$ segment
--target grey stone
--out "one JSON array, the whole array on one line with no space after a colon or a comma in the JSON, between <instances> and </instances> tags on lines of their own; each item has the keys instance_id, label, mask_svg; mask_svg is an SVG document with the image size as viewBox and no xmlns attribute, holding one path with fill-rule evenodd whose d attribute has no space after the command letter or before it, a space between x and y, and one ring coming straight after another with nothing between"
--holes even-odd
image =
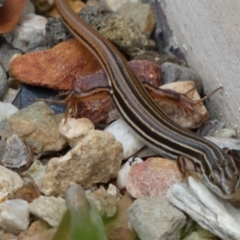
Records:
<instances>
[{"instance_id":1,"label":"grey stone","mask_svg":"<svg viewBox=\"0 0 240 240\"><path fill-rule=\"evenodd\" d=\"M139 26L140 30L148 36L150 36L153 30L155 23L154 17L150 4L136 3L127 3L123 5L122 5L118 11L124 16L131 18L135 23Z\"/></svg>"},{"instance_id":2,"label":"grey stone","mask_svg":"<svg viewBox=\"0 0 240 240\"><path fill-rule=\"evenodd\" d=\"M129 209L128 208L127 214L132 225L141 240L175 240L180 239L180 234L181 230L186 223L186 218L184 214L176 208L169 204L166 200L162 199L152 198L147 197L145 198L137 199Z\"/></svg>"},{"instance_id":3,"label":"grey stone","mask_svg":"<svg viewBox=\"0 0 240 240\"><path fill-rule=\"evenodd\" d=\"M202 88L202 82L200 78L190 69L186 67L181 66L173 63L166 62L161 65L162 73L163 71L163 76L162 80L163 84L165 84L173 82L188 80L194 81L197 89L199 93L201 92Z\"/></svg>"},{"instance_id":4,"label":"grey stone","mask_svg":"<svg viewBox=\"0 0 240 240\"><path fill-rule=\"evenodd\" d=\"M9 64L10 60L14 54L21 54L21 51L12 47L10 44L5 41L7 40L4 40L0 42L0 63L2 63L6 71L10 70L9 69Z\"/></svg>"},{"instance_id":5,"label":"grey stone","mask_svg":"<svg viewBox=\"0 0 240 240\"><path fill-rule=\"evenodd\" d=\"M58 151L62 150L67 144L65 140L60 136L58 128L59 123L62 117L61 115L55 115L52 110L48 107L46 103L42 102L36 102L28 107L21 110L16 113L11 115L8 119L0 122L0 135L6 138L13 134L15 131L21 139L30 146L33 153L39 154L47 154Z\"/></svg>"},{"instance_id":6,"label":"grey stone","mask_svg":"<svg viewBox=\"0 0 240 240\"><path fill-rule=\"evenodd\" d=\"M84 8L80 11L80 15L84 20L101 33L104 37L108 39L116 45L120 49L126 52L129 56L134 56L146 50L150 50L154 48L156 44L152 40L148 39L144 33L142 33L140 29L136 23L132 19L119 15L107 12L106 10L100 7L89 7Z\"/></svg>"},{"instance_id":7,"label":"grey stone","mask_svg":"<svg viewBox=\"0 0 240 240\"><path fill-rule=\"evenodd\" d=\"M240 240L240 230L239 226L240 216L240 211L239 211L227 202L227 200L219 197L203 184L203 182L193 178L194 177L188 177L188 181L183 183L178 183L172 186L168 192L167 197L172 204L180 209L185 212L203 228L209 231L222 239Z\"/></svg>"},{"instance_id":8,"label":"grey stone","mask_svg":"<svg viewBox=\"0 0 240 240\"><path fill-rule=\"evenodd\" d=\"M2 65L0 63L0 97L1 101L2 99L6 93L8 88L8 84L7 75Z\"/></svg>"}]
</instances>

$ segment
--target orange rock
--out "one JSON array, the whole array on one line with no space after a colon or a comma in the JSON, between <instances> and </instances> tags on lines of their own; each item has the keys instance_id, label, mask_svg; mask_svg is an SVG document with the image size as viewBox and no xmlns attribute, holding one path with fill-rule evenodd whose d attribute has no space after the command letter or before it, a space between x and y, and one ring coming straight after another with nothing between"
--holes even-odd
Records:
<instances>
[{"instance_id":1,"label":"orange rock","mask_svg":"<svg viewBox=\"0 0 240 240\"><path fill-rule=\"evenodd\" d=\"M128 191L132 196L136 198L149 197L162 197L166 196L168 189L175 183L182 181L183 179L182 175L178 169L177 164L173 161L167 159L159 158L148 158L145 162L137 164L132 165L129 175L128 182L126 187Z\"/></svg>"},{"instance_id":2,"label":"orange rock","mask_svg":"<svg viewBox=\"0 0 240 240\"><path fill-rule=\"evenodd\" d=\"M26 0L17 0L19 1L13 0L7 0L1 8L0 6L0 33L7 33L13 30L20 18L21 14L26 2Z\"/></svg>"},{"instance_id":3,"label":"orange rock","mask_svg":"<svg viewBox=\"0 0 240 240\"><path fill-rule=\"evenodd\" d=\"M79 41L75 40L70 40L72 41L63 42L57 45L51 49L39 52L32 52L18 57L13 59L10 63L10 75L18 79L20 82L28 84L37 86L41 86L51 88L59 90L67 90L71 89L75 80L77 75L85 75L91 73L100 69L100 66L97 60Z\"/></svg>"}]
</instances>

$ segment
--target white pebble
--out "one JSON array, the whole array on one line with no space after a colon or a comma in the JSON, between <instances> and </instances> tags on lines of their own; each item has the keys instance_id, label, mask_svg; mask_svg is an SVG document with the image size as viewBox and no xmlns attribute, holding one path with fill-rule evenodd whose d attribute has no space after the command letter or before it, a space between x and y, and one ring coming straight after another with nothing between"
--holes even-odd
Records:
<instances>
[{"instance_id":1,"label":"white pebble","mask_svg":"<svg viewBox=\"0 0 240 240\"><path fill-rule=\"evenodd\" d=\"M143 148L144 144L137 138L132 130L123 119L119 119L109 125L104 131L111 133L115 136L115 139L121 143L123 147L123 159L126 159L132 156L133 155L142 148Z\"/></svg>"},{"instance_id":2,"label":"white pebble","mask_svg":"<svg viewBox=\"0 0 240 240\"><path fill-rule=\"evenodd\" d=\"M34 14L31 13L24 15L20 20L17 27L10 33L6 35L5 36L6 40L16 48L22 50L23 52L27 52L27 51L36 49L38 47L45 47L46 41L46 33L45 26L47 22L47 18Z\"/></svg>"},{"instance_id":3,"label":"white pebble","mask_svg":"<svg viewBox=\"0 0 240 240\"><path fill-rule=\"evenodd\" d=\"M128 175L132 165L134 164L143 162L143 160L141 158L137 158L131 157L125 164L124 163L118 173L117 177L116 186L120 189L124 188L125 187L126 187L128 179Z\"/></svg>"},{"instance_id":4,"label":"white pebble","mask_svg":"<svg viewBox=\"0 0 240 240\"><path fill-rule=\"evenodd\" d=\"M6 103L0 102L0 122L3 119L7 118L9 116L14 113L18 112L19 110L19 109L15 107L15 106L10 103Z\"/></svg>"},{"instance_id":5,"label":"white pebble","mask_svg":"<svg viewBox=\"0 0 240 240\"><path fill-rule=\"evenodd\" d=\"M29 224L29 212L28 207L29 205L27 201L20 199L16 199L12 200L7 200L4 202L0 203L0 225L4 230L12 233L16 233L20 231L26 230Z\"/></svg>"}]
</instances>

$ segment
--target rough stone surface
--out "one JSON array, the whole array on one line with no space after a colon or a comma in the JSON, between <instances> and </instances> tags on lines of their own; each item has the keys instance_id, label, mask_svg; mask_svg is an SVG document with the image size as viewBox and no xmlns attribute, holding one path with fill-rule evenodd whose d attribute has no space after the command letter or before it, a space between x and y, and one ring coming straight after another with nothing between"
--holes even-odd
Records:
<instances>
[{"instance_id":1,"label":"rough stone surface","mask_svg":"<svg viewBox=\"0 0 240 240\"><path fill-rule=\"evenodd\" d=\"M127 0L123 0L121 1L115 0L106 0L106 2L110 8L114 11L115 11L124 4L127 3L131 2L132 3L138 3L139 1L139 3L142 1L138 0L129 0L131 1Z\"/></svg>"},{"instance_id":2,"label":"rough stone surface","mask_svg":"<svg viewBox=\"0 0 240 240\"><path fill-rule=\"evenodd\" d=\"M100 69L100 66L96 58L77 40L71 40L73 41L64 42L59 44L51 49L39 52L32 52L18 57L13 59L10 64L10 76L17 78L20 82L32 85L47 87L60 90L67 90L72 89L73 83L75 83L76 77L78 75L84 75ZM52 81L49 84L49 79Z\"/></svg>"},{"instance_id":3,"label":"rough stone surface","mask_svg":"<svg viewBox=\"0 0 240 240\"><path fill-rule=\"evenodd\" d=\"M64 119L62 119L59 125L59 131L63 137L67 140L70 147L72 148L76 146L81 140L84 137L88 134L88 132L95 129L94 125L89 119L85 118L78 119L72 118L68 118L67 121Z\"/></svg>"},{"instance_id":4,"label":"rough stone surface","mask_svg":"<svg viewBox=\"0 0 240 240\"><path fill-rule=\"evenodd\" d=\"M83 188L90 188L94 183L107 182L112 178L116 177L122 161L122 147L120 143L114 139L113 135L106 132L94 130L90 130L79 142L75 147L62 157L50 159L47 165L46 174L42 180L40 188L43 193L47 195L57 195L61 194L73 183L81 184Z\"/></svg>"},{"instance_id":5,"label":"rough stone surface","mask_svg":"<svg viewBox=\"0 0 240 240\"><path fill-rule=\"evenodd\" d=\"M119 170L117 178L116 185L119 189L121 189L125 188L128 182L128 176L132 165L137 163L141 163L144 161L141 158L131 157L122 165L120 170Z\"/></svg>"},{"instance_id":6,"label":"rough stone surface","mask_svg":"<svg viewBox=\"0 0 240 240\"><path fill-rule=\"evenodd\" d=\"M127 3L123 5L122 5L118 11L122 14L120 15L126 16L130 18L139 26L141 31L147 35L150 36L153 30L155 23L154 16L150 5L149 4L135 3Z\"/></svg>"},{"instance_id":7,"label":"rough stone surface","mask_svg":"<svg viewBox=\"0 0 240 240\"><path fill-rule=\"evenodd\" d=\"M21 50L25 52L32 50L41 49L46 49L46 34L45 27L47 20L45 17L31 13L29 13L24 16L21 17L21 19L18 24L14 31L5 36L6 40L16 48Z\"/></svg>"},{"instance_id":8,"label":"rough stone surface","mask_svg":"<svg viewBox=\"0 0 240 240\"><path fill-rule=\"evenodd\" d=\"M32 214L45 221L50 225L53 227L55 227L59 226L63 216L67 209L66 204L64 199L60 197L56 198L54 197L40 196L40 197L32 201L29 206L29 210Z\"/></svg>"},{"instance_id":9,"label":"rough stone surface","mask_svg":"<svg viewBox=\"0 0 240 240\"><path fill-rule=\"evenodd\" d=\"M17 199L13 200L7 200L4 202L0 203L0 226L5 230L12 233L16 233L20 231L26 230L29 224L30 219L29 218L29 208L28 210L29 204L25 201L20 199Z\"/></svg>"},{"instance_id":10,"label":"rough stone surface","mask_svg":"<svg viewBox=\"0 0 240 240\"><path fill-rule=\"evenodd\" d=\"M17 24L21 16L23 8L24 8L26 1L27 0L20 0L17 5L16 2L13 0L8 0L0 9L0 33L8 33L14 29L14 28Z\"/></svg>"},{"instance_id":11,"label":"rough stone surface","mask_svg":"<svg viewBox=\"0 0 240 240\"><path fill-rule=\"evenodd\" d=\"M8 117L9 116L14 113L18 112L18 108L17 108L13 105L10 103L6 103L0 102L0 120L1 120Z\"/></svg>"},{"instance_id":12,"label":"rough stone surface","mask_svg":"<svg viewBox=\"0 0 240 240\"><path fill-rule=\"evenodd\" d=\"M134 134L130 127L129 127L125 121L120 118L120 119L117 120L109 125L104 131L108 132L114 135L117 141L118 141L122 144L123 148L123 159L127 159L143 147L144 145Z\"/></svg>"},{"instance_id":13,"label":"rough stone surface","mask_svg":"<svg viewBox=\"0 0 240 240\"><path fill-rule=\"evenodd\" d=\"M137 199L132 205L127 212L130 221L133 227L140 239L145 240L153 240L157 239L166 240L173 240L180 239L181 230L186 223L186 216L179 210L171 205L165 200L154 198L149 198L145 197L147 198Z\"/></svg>"},{"instance_id":14,"label":"rough stone surface","mask_svg":"<svg viewBox=\"0 0 240 240\"><path fill-rule=\"evenodd\" d=\"M172 186L168 192L167 196L170 202L177 207L188 214L191 218L197 222L200 226L216 235L222 239L231 239L236 240L240 239L240 230L239 226L240 216L240 211L239 211L231 205L226 200L219 197L207 188L202 182L197 180L192 177L188 177L188 183L176 184Z\"/></svg>"},{"instance_id":15,"label":"rough stone surface","mask_svg":"<svg viewBox=\"0 0 240 240\"><path fill-rule=\"evenodd\" d=\"M23 181L22 179L17 173L10 170L2 166L0 166L0 196L6 196L14 192L23 185Z\"/></svg>"},{"instance_id":16,"label":"rough stone surface","mask_svg":"<svg viewBox=\"0 0 240 240\"><path fill-rule=\"evenodd\" d=\"M0 99L2 100L7 91L8 87L7 75L2 65L1 66L1 61L0 64Z\"/></svg>"},{"instance_id":17,"label":"rough stone surface","mask_svg":"<svg viewBox=\"0 0 240 240\"><path fill-rule=\"evenodd\" d=\"M8 138L7 139L1 138L0 143L0 163L5 167L14 168L18 168L26 164L28 159L29 154L27 147L20 137L16 134L15 133Z\"/></svg>"},{"instance_id":18,"label":"rough stone surface","mask_svg":"<svg viewBox=\"0 0 240 240\"><path fill-rule=\"evenodd\" d=\"M97 208L101 216L104 217L109 218L114 216L117 210L116 203L117 205L117 198L112 195L107 193L105 189L102 187L101 187L95 191L88 194L87 193L87 198L93 202Z\"/></svg>"},{"instance_id":19,"label":"rough stone surface","mask_svg":"<svg viewBox=\"0 0 240 240\"><path fill-rule=\"evenodd\" d=\"M93 27L98 30L104 37L108 39L121 49L131 56L134 56L146 50L151 50L155 48L155 43L151 40L146 37L146 35L141 32L138 26L132 19L119 15L108 13L104 8L98 7L87 7L81 10L80 15L83 19Z\"/></svg>"},{"instance_id":20,"label":"rough stone surface","mask_svg":"<svg viewBox=\"0 0 240 240\"><path fill-rule=\"evenodd\" d=\"M15 131L21 139L31 147L31 150L35 153L39 153L44 154L48 153L62 150L66 146L66 142L60 135L58 129L58 125L62 117L54 114L52 110L48 107L46 103L42 102L36 102L28 107L10 116L7 121L2 121L0 125L1 132L1 136L8 137Z\"/></svg>"},{"instance_id":21,"label":"rough stone surface","mask_svg":"<svg viewBox=\"0 0 240 240\"><path fill-rule=\"evenodd\" d=\"M0 61L3 65L5 70L8 71L9 69L9 64L10 60L14 54L20 54L21 52L20 50L16 49L12 46L9 44L4 40L5 41L0 41Z\"/></svg>"},{"instance_id":22,"label":"rough stone surface","mask_svg":"<svg viewBox=\"0 0 240 240\"><path fill-rule=\"evenodd\" d=\"M126 187L128 191L132 196L136 198L148 197L162 197L166 196L168 190L174 183L182 181L182 175L178 169L176 163L172 161L166 159L160 158L150 158L145 161L146 162L133 164L130 170L128 177L128 182Z\"/></svg>"}]
</instances>

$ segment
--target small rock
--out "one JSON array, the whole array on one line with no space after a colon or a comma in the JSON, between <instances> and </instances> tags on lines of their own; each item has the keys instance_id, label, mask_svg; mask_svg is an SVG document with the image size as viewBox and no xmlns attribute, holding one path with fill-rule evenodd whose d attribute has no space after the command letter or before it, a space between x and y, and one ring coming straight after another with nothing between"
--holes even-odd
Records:
<instances>
[{"instance_id":1,"label":"small rock","mask_svg":"<svg viewBox=\"0 0 240 240\"><path fill-rule=\"evenodd\" d=\"M190 69L186 67L180 66L179 65L167 62L165 62L165 63L161 65L161 67L163 74L163 79L162 77L163 84L171 83L173 82L189 80L194 81L198 92L200 93L202 90L202 81L199 76L198 76Z\"/></svg>"},{"instance_id":2,"label":"small rock","mask_svg":"<svg viewBox=\"0 0 240 240\"><path fill-rule=\"evenodd\" d=\"M11 34L6 35L5 37L8 42L12 44L15 48L20 49L24 52L27 52L31 50L35 50L38 48L42 48L42 49L46 48L46 36L45 27L47 20L47 19L41 16L35 14L29 13L22 17L18 24L18 25Z\"/></svg>"},{"instance_id":3,"label":"small rock","mask_svg":"<svg viewBox=\"0 0 240 240\"><path fill-rule=\"evenodd\" d=\"M122 15L131 18L140 28L140 30L148 36L150 36L153 30L155 23L154 15L151 8L150 4L136 3L125 3L125 4L121 6L118 10Z\"/></svg>"},{"instance_id":4,"label":"small rock","mask_svg":"<svg viewBox=\"0 0 240 240\"><path fill-rule=\"evenodd\" d=\"M166 201L162 199L152 198L145 197L145 198L135 200L132 206L128 209L127 214L132 225L137 234L140 239L149 240L159 239L164 240L171 240L180 239L181 231L183 227L186 223L186 216L182 212L175 208Z\"/></svg>"},{"instance_id":5,"label":"small rock","mask_svg":"<svg viewBox=\"0 0 240 240\"><path fill-rule=\"evenodd\" d=\"M12 31L18 22L22 13L24 7L26 2L26 0L22 0L18 2L18 4L13 0L7 0L4 5L1 6L0 11L0 33L8 33Z\"/></svg>"},{"instance_id":6,"label":"small rock","mask_svg":"<svg viewBox=\"0 0 240 240\"><path fill-rule=\"evenodd\" d=\"M61 137L59 133L58 128L59 123L62 116L54 115L53 111L48 107L46 103L42 102L36 102L28 107L19 111L16 113L9 116L8 120L4 122L2 121L0 125L1 132L1 136L8 137L14 133L12 132L16 132L23 141L30 146L33 153L47 154L53 152L62 150L66 145L66 141Z\"/></svg>"},{"instance_id":7,"label":"small rock","mask_svg":"<svg viewBox=\"0 0 240 240\"><path fill-rule=\"evenodd\" d=\"M211 136L216 130L224 128L225 124L215 119L211 119L213 120L208 120L208 121L203 123L199 129L197 130L197 134L200 136Z\"/></svg>"},{"instance_id":8,"label":"small rock","mask_svg":"<svg viewBox=\"0 0 240 240\"><path fill-rule=\"evenodd\" d=\"M19 199L15 199L17 200L7 200L4 202L0 203L0 225L4 230L12 233L16 233L20 231L26 230L29 224L29 211L28 209L29 205L26 201Z\"/></svg>"},{"instance_id":9,"label":"small rock","mask_svg":"<svg viewBox=\"0 0 240 240\"><path fill-rule=\"evenodd\" d=\"M54 17L50 17L47 19L46 28L46 35L47 45L49 48L53 47L58 44L62 42L63 42L74 39L74 37L73 36L69 34L69 31L63 23L61 19L61 18Z\"/></svg>"},{"instance_id":10,"label":"small rock","mask_svg":"<svg viewBox=\"0 0 240 240\"><path fill-rule=\"evenodd\" d=\"M161 97L160 99L155 99L162 109L173 121L179 125L184 128L193 129L197 128L204 122L209 118L209 114L202 101L197 104L194 104L194 101L197 101L201 99L195 87L194 82L190 81L184 81L182 82L176 82L163 85L160 88L164 90L172 90L187 98L193 101L193 105L189 105L194 109L192 110L187 107L189 106L184 106L178 98L176 100L165 97ZM186 96L183 94L190 92Z\"/></svg>"},{"instance_id":11,"label":"small rock","mask_svg":"<svg viewBox=\"0 0 240 240\"><path fill-rule=\"evenodd\" d=\"M14 102L14 101L17 97L20 91L20 89L7 88L9 89L7 91L3 98L3 103L9 103L9 104ZM17 103L16 105L13 105L15 108L16 109L18 110L16 107Z\"/></svg>"},{"instance_id":12,"label":"small rock","mask_svg":"<svg viewBox=\"0 0 240 240\"><path fill-rule=\"evenodd\" d=\"M2 65L1 66L1 61L0 63L0 99L4 99L3 98L7 91L8 87L7 75Z\"/></svg>"},{"instance_id":13,"label":"small rock","mask_svg":"<svg viewBox=\"0 0 240 240\"><path fill-rule=\"evenodd\" d=\"M108 132L112 134L113 134L117 141L118 141L122 144L123 148L123 159L127 159L143 147L144 145L135 135L132 130L123 119L119 119L109 125L104 131Z\"/></svg>"},{"instance_id":14,"label":"small rock","mask_svg":"<svg viewBox=\"0 0 240 240\"><path fill-rule=\"evenodd\" d=\"M11 44L7 43L5 39L3 40L5 41L0 41L0 59L1 59L0 61L3 65L5 70L8 71L9 69L9 64L10 60L14 54L19 54L22 52L19 50L14 48Z\"/></svg>"},{"instance_id":15,"label":"small rock","mask_svg":"<svg viewBox=\"0 0 240 240\"><path fill-rule=\"evenodd\" d=\"M60 223L63 217L63 216L67 209L65 201L63 198L59 197L58 198L54 197L40 196L40 197L32 201L29 205L29 209L30 213L45 221L50 225L54 227L58 227Z\"/></svg>"},{"instance_id":16,"label":"small rock","mask_svg":"<svg viewBox=\"0 0 240 240\"><path fill-rule=\"evenodd\" d=\"M231 239L236 240L240 239L240 227L239 229L240 212L230 205L226 200L219 197L215 194L208 188L204 185L202 181L197 180L192 177L188 177L188 182L175 184L169 189L167 196L168 200L174 205L186 213L202 227L206 229L216 235L222 239Z\"/></svg>"},{"instance_id":17,"label":"small rock","mask_svg":"<svg viewBox=\"0 0 240 240\"><path fill-rule=\"evenodd\" d=\"M118 173L116 182L116 186L120 189L125 188L128 182L128 175L130 171L132 165L137 163L141 163L144 161L140 158L131 157L128 161L121 166L121 168Z\"/></svg>"},{"instance_id":18,"label":"small rock","mask_svg":"<svg viewBox=\"0 0 240 240\"><path fill-rule=\"evenodd\" d=\"M37 192L35 188L32 184L33 183L29 183L27 184L26 184L20 188L15 192L11 198L12 199L21 199L27 201L29 203L30 203L35 199L39 197L39 193Z\"/></svg>"},{"instance_id":19,"label":"small rock","mask_svg":"<svg viewBox=\"0 0 240 240\"><path fill-rule=\"evenodd\" d=\"M148 158L145 162L141 163L133 164L130 170L128 177L128 182L126 187L129 193L135 198L140 198L149 196L150 197L165 197L169 188L175 183L180 182L183 180L182 174L179 171L175 162L166 159L160 158Z\"/></svg>"},{"instance_id":20,"label":"small rock","mask_svg":"<svg viewBox=\"0 0 240 240\"><path fill-rule=\"evenodd\" d=\"M2 166L0 166L0 196L6 196L13 193L18 189L23 186L23 181L22 179L17 173L10 170Z\"/></svg>"},{"instance_id":21,"label":"small rock","mask_svg":"<svg viewBox=\"0 0 240 240\"><path fill-rule=\"evenodd\" d=\"M226 138L237 138L237 135L235 130L231 128L222 128L224 129L219 129L215 131L212 135L213 137Z\"/></svg>"},{"instance_id":22,"label":"small rock","mask_svg":"<svg viewBox=\"0 0 240 240\"><path fill-rule=\"evenodd\" d=\"M10 103L6 103L0 102L0 122L3 119L8 118L10 115L19 111L19 109L15 107L15 106Z\"/></svg>"},{"instance_id":23,"label":"small rock","mask_svg":"<svg viewBox=\"0 0 240 240\"><path fill-rule=\"evenodd\" d=\"M43 193L47 195L57 195L61 194L73 183L79 183L86 189L92 186L94 183L107 182L116 176L121 164L122 158L122 147L120 143L114 139L113 135L106 132L94 130L90 130L81 140L77 145L64 156L50 159L47 165L46 174L42 180L40 188Z\"/></svg>"},{"instance_id":24,"label":"small rock","mask_svg":"<svg viewBox=\"0 0 240 240\"><path fill-rule=\"evenodd\" d=\"M112 42L120 49L126 52L129 56L134 56L146 50L150 50L155 48L155 43L147 38L146 35L141 32L138 26L134 23L132 19L119 15L107 12L104 8L99 7L95 6L88 6L90 7L83 8L80 12L80 16L89 24L94 28L98 30L103 36Z\"/></svg>"},{"instance_id":25,"label":"small rock","mask_svg":"<svg viewBox=\"0 0 240 240\"><path fill-rule=\"evenodd\" d=\"M121 197L121 195L118 188L114 185L110 183L107 190L107 193L113 196L118 200L116 201L119 201Z\"/></svg>"},{"instance_id":26,"label":"small rock","mask_svg":"<svg viewBox=\"0 0 240 240\"><path fill-rule=\"evenodd\" d=\"M99 212L102 218L106 217L107 218L113 217L116 213L117 209L116 205L117 203L117 198L112 195L108 194L104 188L102 187L101 187L95 191L88 194L87 195L88 200L92 201L95 205Z\"/></svg>"},{"instance_id":27,"label":"small rock","mask_svg":"<svg viewBox=\"0 0 240 240\"><path fill-rule=\"evenodd\" d=\"M24 176L27 177L28 175L31 176L37 186L39 187L42 179L44 176L46 172L46 170L47 164L43 165L41 161L37 160L35 160L27 171L22 172L21 174L24 178Z\"/></svg>"},{"instance_id":28,"label":"small rock","mask_svg":"<svg viewBox=\"0 0 240 240\"><path fill-rule=\"evenodd\" d=\"M112 10L113 11L117 11L117 9L118 9L124 4L129 2L134 3L139 3L142 1L140 0L120 0L122 1L114 0L107 0L105 1Z\"/></svg>"},{"instance_id":29,"label":"small rock","mask_svg":"<svg viewBox=\"0 0 240 240\"><path fill-rule=\"evenodd\" d=\"M229 138L215 137L206 136L205 138L210 141L217 145L218 146L223 149L224 148L226 148L232 150L240 150L240 139L233 138Z\"/></svg>"},{"instance_id":30,"label":"small rock","mask_svg":"<svg viewBox=\"0 0 240 240\"><path fill-rule=\"evenodd\" d=\"M28 155L29 153L26 145L18 135L14 133L15 134L11 135L8 139L1 138L0 143L0 163L5 167L14 168L18 168L26 164L28 159Z\"/></svg>"},{"instance_id":31,"label":"small rock","mask_svg":"<svg viewBox=\"0 0 240 240\"><path fill-rule=\"evenodd\" d=\"M132 205L133 201L132 197L126 192L124 195L117 204L117 214L107 222L105 227L107 236L109 240L136 240L138 239L135 232L132 228L129 223L129 220L127 214L127 209Z\"/></svg>"},{"instance_id":32,"label":"small rock","mask_svg":"<svg viewBox=\"0 0 240 240\"><path fill-rule=\"evenodd\" d=\"M89 119L85 118L78 119L72 118L68 118L67 120L63 119L60 122L59 127L59 131L62 136L66 139L70 147L73 148L86 136L89 132L90 131L95 129L94 125Z\"/></svg>"},{"instance_id":33,"label":"small rock","mask_svg":"<svg viewBox=\"0 0 240 240\"><path fill-rule=\"evenodd\" d=\"M60 90L67 90L72 89L73 83L75 83L76 75L85 75L93 72L100 69L100 66L97 60L92 54L83 44L76 40L65 42L59 44L51 49L39 52L32 52L18 57L13 59L10 64L10 75L18 80L22 83L50 88ZM46 66L48 66L48 71L46 71Z\"/></svg>"}]
</instances>

